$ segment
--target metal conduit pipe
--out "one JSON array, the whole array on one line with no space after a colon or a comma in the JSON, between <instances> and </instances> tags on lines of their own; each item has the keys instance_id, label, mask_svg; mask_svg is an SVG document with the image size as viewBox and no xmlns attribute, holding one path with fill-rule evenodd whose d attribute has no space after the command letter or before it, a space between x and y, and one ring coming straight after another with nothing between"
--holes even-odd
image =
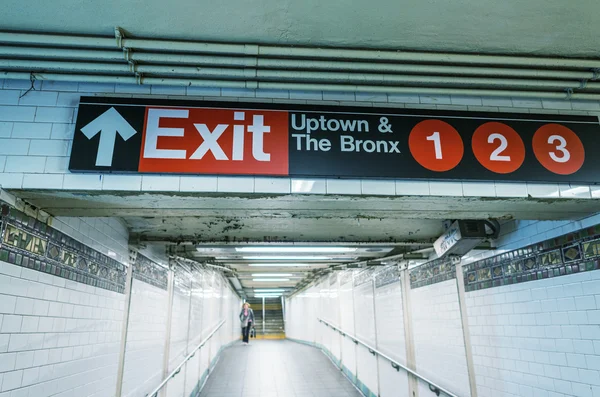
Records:
<instances>
[{"instance_id":1,"label":"metal conduit pipe","mask_svg":"<svg viewBox=\"0 0 600 397\"><path fill-rule=\"evenodd\" d=\"M360 62L308 60L270 59L244 56L242 57L181 54L170 54L135 52L131 52L128 59L134 62L155 63L170 65L185 65L227 67L251 67L271 69L318 70L394 73L401 73L447 75L457 75L559 79L591 80L595 78L595 73L590 71L525 69L521 68L477 67L459 66L407 64ZM124 61L126 56L118 49L112 51L100 50L67 49L0 46L0 56L4 58L32 58L38 60L42 58L73 60Z\"/></svg>"},{"instance_id":2,"label":"metal conduit pipe","mask_svg":"<svg viewBox=\"0 0 600 397\"><path fill-rule=\"evenodd\" d=\"M487 88L563 90L568 88L575 89L581 89L581 83L577 81L520 79L502 79L471 77L404 75L331 72L286 71L276 70L258 70L251 68L204 68L185 66L174 66L123 64L39 61L0 59L0 69L15 69L19 70L70 73L104 73L117 74L140 73L154 77L187 76L197 77L202 79L211 78L237 79L267 81L316 82L344 84L408 85L420 85L444 87L456 86L461 87L477 86ZM600 90L600 83L588 83L585 88L591 90Z\"/></svg>"},{"instance_id":3,"label":"metal conduit pipe","mask_svg":"<svg viewBox=\"0 0 600 397\"><path fill-rule=\"evenodd\" d=\"M249 55L286 58L335 59L394 62L441 63L481 65L493 65L527 67L574 68L596 69L600 67L600 60L588 59L496 55L479 55L414 51L372 50L363 50L334 48L290 47L249 44L230 44L165 40L124 38L117 40L113 38L6 32L0 32L0 42L14 44L61 46L78 47L113 48L120 42L121 47L139 50L148 50L172 52L183 52L238 55Z\"/></svg>"},{"instance_id":4,"label":"metal conduit pipe","mask_svg":"<svg viewBox=\"0 0 600 397\"><path fill-rule=\"evenodd\" d=\"M127 76L83 75L48 73L0 72L0 78L11 79L28 79L32 76L39 80L105 83L144 84L162 85L239 88L283 90L329 91L352 91L369 93L447 95L532 98L555 99L568 99L596 101L600 100L600 93L575 93L569 94L565 92L501 90L463 88L407 87L374 86L370 85L318 84L283 83L273 82L239 81L190 79L148 78L139 78Z\"/></svg>"}]
</instances>

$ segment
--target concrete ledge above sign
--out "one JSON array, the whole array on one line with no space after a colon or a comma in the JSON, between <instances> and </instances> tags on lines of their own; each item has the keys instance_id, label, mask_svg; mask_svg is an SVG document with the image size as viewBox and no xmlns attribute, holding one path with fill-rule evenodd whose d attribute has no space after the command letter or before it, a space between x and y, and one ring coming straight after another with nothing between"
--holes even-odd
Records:
<instances>
[{"instance_id":1,"label":"concrete ledge above sign","mask_svg":"<svg viewBox=\"0 0 600 397\"><path fill-rule=\"evenodd\" d=\"M237 103L145 99L84 97L80 102L69 168L73 172L286 176L291 177L368 178L576 183L600 184L600 129L597 117L583 116L519 114L322 106L308 105Z\"/></svg>"}]
</instances>

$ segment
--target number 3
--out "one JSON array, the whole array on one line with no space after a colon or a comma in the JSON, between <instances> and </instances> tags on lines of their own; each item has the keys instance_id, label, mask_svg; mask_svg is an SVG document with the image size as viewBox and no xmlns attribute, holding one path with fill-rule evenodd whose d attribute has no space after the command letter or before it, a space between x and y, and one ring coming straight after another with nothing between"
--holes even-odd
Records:
<instances>
[{"instance_id":1,"label":"number 3","mask_svg":"<svg viewBox=\"0 0 600 397\"><path fill-rule=\"evenodd\" d=\"M563 136L557 135L551 135L548 139L548 144L554 144L557 140L560 144L556 146L556 150L560 151L563 155L561 157L557 156L553 151L549 153L550 157L556 162L561 163L565 163L569 161L571 157L570 152L566 148L567 142Z\"/></svg>"}]
</instances>

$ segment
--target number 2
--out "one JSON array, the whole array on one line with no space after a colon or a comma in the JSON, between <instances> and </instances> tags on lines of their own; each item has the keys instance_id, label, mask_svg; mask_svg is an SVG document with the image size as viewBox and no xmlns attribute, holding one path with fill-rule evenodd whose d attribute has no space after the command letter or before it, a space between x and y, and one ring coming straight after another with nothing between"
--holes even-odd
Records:
<instances>
[{"instance_id":1,"label":"number 2","mask_svg":"<svg viewBox=\"0 0 600 397\"><path fill-rule=\"evenodd\" d=\"M563 155L561 157L557 156L553 151L549 153L550 157L556 162L561 163L565 163L569 161L571 157L570 152L566 148L567 143L566 139L562 136L558 135L551 135L548 139L548 144L554 144L557 140L560 144L556 146L556 150L560 151Z\"/></svg>"},{"instance_id":2,"label":"number 2","mask_svg":"<svg viewBox=\"0 0 600 397\"><path fill-rule=\"evenodd\" d=\"M443 158L439 132L434 132L433 134L425 138L429 141L433 141L434 142L435 156L436 159L441 159Z\"/></svg>"},{"instance_id":3,"label":"number 2","mask_svg":"<svg viewBox=\"0 0 600 397\"><path fill-rule=\"evenodd\" d=\"M504 135L497 133L492 133L488 138L488 143L492 143L497 140L500 140L500 146L498 147L491 153L490 160L495 161L505 161L510 162L512 157L504 155L499 155L508 148L508 141Z\"/></svg>"}]
</instances>

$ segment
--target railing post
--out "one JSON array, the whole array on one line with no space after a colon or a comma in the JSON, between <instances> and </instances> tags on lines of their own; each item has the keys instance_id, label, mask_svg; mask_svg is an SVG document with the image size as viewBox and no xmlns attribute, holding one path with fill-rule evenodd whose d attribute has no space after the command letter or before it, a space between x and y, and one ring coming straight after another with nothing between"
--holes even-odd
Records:
<instances>
[{"instance_id":1,"label":"railing post","mask_svg":"<svg viewBox=\"0 0 600 397\"><path fill-rule=\"evenodd\" d=\"M263 295L262 300L262 325L263 339L265 335L265 317L266 313L265 306L265 298Z\"/></svg>"},{"instance_id":2,"label":"railing post","mask_svg":"<svg viewBox=\"0 0 600 397\"><path fill-rule=\"evenodd\" d=\"M416 372L416 357L414 345L414 339L412 323L412 315L410 297L410 276L407 263L400 268L401 280L401 290L403 310L403 318L405 337L405 343L407 367ZM414 397L418 396L418 379L414 376L409 374L408 376L409 396Z\"/></svg>"},{"instance_id":3,"label":"railing post","mask_svg":"<svg viewBox=\"0 0 600 397\"><path fill-rule=\"evenodd\" d=\"M465 349L465 351L471 396L472 397L477 397L477 389L474 368L474 363L471 345L470 335L467 311L464 278L461 261L456 264L456 275L457 289L460 311Z\"/></svg>"},{"instance_id":4,"label":"railing post","mask_svg":"<svg viewBox=\"0 0 600 397\"><path fill-rule=\"evenodd\" d=\"M133 272L134 264L137 259L137 251L131 250L130 248L129 255L129 261L127 270L125 292L125 303L121 336L121 340L118 365L116 390L115 397L121 397L122 391L125 362L126 348L131 301L133 276Z\"/></svg>"},{"instance_id":5,"label":"railing post","mask_svg":"<svg viewBox=\"0 0 600 397\"><path fill-rule=\"evenodd\" d=\"M170 345L172 322L172 314L174 294L174 266L170 262L169 266L168 277L168 308L166 330L165 344L164 348L163 367L163 378L165 378L168 374L170 354ZM166 388L161 393L162 397L166 397Z\"/></svg>"},{"instance_id":6,"label":"railing post","mask_svg":"<svg viewBox=\"0 0 600 397\"><path fill-rule=\"evenodd\" d=\"M377 329L377 325L376 292L376 283L375 276L372 276L373 307L373 311L375 343L375 349L379 350L378 342ZM379 396L380 392L380 363L379 356L377 355L374 357L376 358L377 380L377 392Z\"/></svg>"}]
</instances>

